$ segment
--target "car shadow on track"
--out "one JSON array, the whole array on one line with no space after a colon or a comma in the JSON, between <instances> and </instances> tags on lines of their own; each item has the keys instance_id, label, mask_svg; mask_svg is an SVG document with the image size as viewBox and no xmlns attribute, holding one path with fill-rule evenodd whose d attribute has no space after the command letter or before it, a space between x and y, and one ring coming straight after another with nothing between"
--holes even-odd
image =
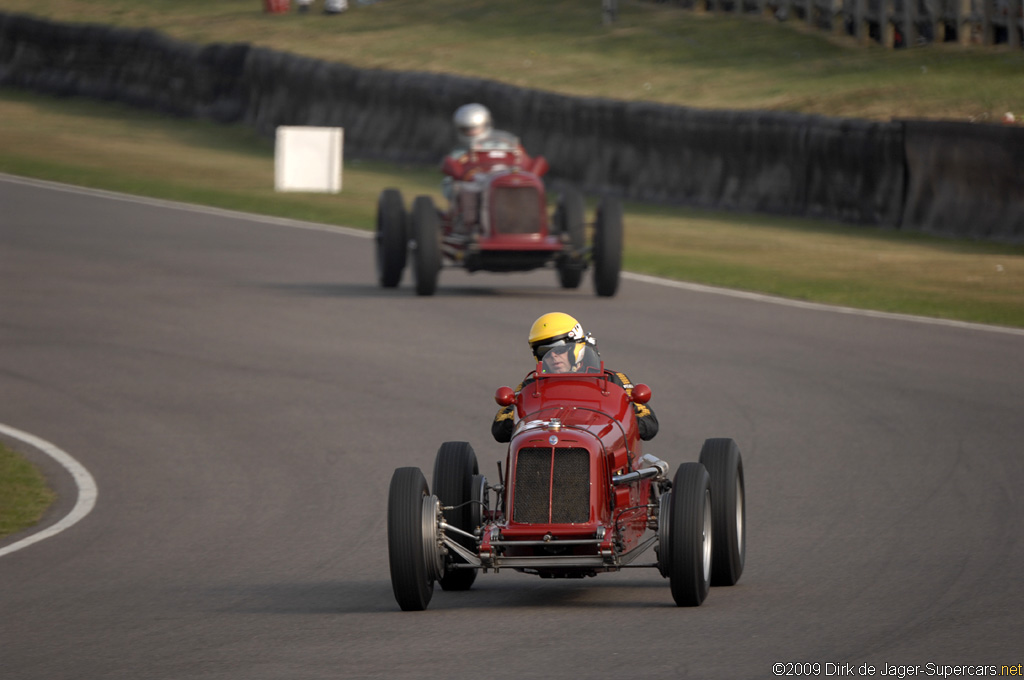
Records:
<instances>
[{"instance_id":1,"label":"car shadow on track","mask_svg":"<svg viewBox=\"0 0 1024 680\"><path fill-rule=\"evenodd\" d=\"M571 584L563 582L559 584L544 584L549 587L518 587L511 585L491 586L483 584L468 591L450 592L436 590L430 604L430 610L534 608L585 609L631 609L675 607L667 584L648 584L658 588L652 591L647 584L634 583L627 586L592 582Z\"/></svg>"},{"instance_id":2,"label":"car shadow on track","mask_svg":"<svg viewBox=\"0 0 1024 680\"><path fill-rule=\"evenodd\" d=\"M524 608L543 608L550 607L599 609L665 607L674 607L667 581L656 579L631 580L627 583L600 582L594 580L537 582L526 578L494 580L481 577L469 591L447 592L436 586L429 608L433 610L481 609L519 607ZM357 581L262 584L219 587L208 593L209 601L221 603L215 608L222 613L265 614L359 614L398 611L389 580L375 581Z\"/></svg>"},{"instance_id":3,"label":"car shadow on track","mask_svg":"<svg viewBox=\"0 0 1024 680\"><path fill-rule=\"evenodd\" d=\"M372 284L351 284L284 283L280 284L266 284L262 287L290 296L311 297L382 298L400 299L404 300L417 297L414 289L410 287L401 287L397 289L385 289ZM589 291L576 291L566 290L555 287L498 287L463 286L439 287L434 296L439 298L516 297L554 298L569 295L588 295Z\"/></svg>"}]
</instances>

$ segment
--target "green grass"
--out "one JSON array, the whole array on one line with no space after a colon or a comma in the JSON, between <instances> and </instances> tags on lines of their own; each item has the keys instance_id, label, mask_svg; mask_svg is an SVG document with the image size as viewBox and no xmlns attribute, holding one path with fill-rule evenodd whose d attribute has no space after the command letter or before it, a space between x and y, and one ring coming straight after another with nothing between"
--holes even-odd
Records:
<instances>
[{"instance_id":1,"label":"green grass","mask_svg":"<svg viewBox=\"0 0 1024 680\"><path fill-rule=\"evenodd\" d=\"M22 457L0 441L0 538L30 527L38 522L55 497L40 473Z\"/></svg>"},{"instance_id":2,"label":"green grass","mask_svg":"<svg viewBox=\"0 0 1024 680\"><path fill-rule=\"evenodd\" d=\"M351 1L351 10L342 16L326 17L318 13L275 15L263 14L258 0L3 0L4 11L29 13L58 20L155 28L177 38L197 42L245 42L364 67L456 73L578 95L647 100L706 108L783 110L874 119L909 117L997 120L1006 110L1024 114L1024 51L1000 47L940 45L897 51L856 45L852 40L809 29L800 21L781 23L752 16L718 15L683 10L669 4L620 0L621 18L613 27L602 26L598 0L385 0L365 7Z\"/></svg>"},{"instance_id":3,"label":"green grass","mask_svg":"<svg viewBox=\"0 0 1024 680\"><path fill-rule=\"evenodd\" d=\"M652 205L626 204L625 268L671 278L834 304L987 323L1024 327L1024 247L952 240L809 220L707 212ZM430 194L441 202L437 169L405 168L362 162L348 162L344 169L344 189L340 195L274 193L272 144L246 128L167 118L117 105L77 99L58 99L0 90L0 171L137 194L366 229L373 228L378 193L387 186L401 187L408 203L417 194Z\"/></svg>"}]
</instances>

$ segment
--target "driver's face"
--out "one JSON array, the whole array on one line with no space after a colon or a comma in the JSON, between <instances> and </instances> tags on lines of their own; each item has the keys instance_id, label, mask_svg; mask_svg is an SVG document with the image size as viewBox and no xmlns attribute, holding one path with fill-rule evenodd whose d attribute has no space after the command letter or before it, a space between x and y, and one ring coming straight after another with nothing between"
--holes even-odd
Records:
<instances>
[{"instance_id":1,"label":"driver's face","mask_svg":"<svg viewBox=\"0 0 1024 680\"><path fill-rule=\"evenodd\" d=\"M562 351L551 350L551 358L550 363L552 373L566 373L571 371L570 353L567 349Z\"/></svg>"}]
</instances>

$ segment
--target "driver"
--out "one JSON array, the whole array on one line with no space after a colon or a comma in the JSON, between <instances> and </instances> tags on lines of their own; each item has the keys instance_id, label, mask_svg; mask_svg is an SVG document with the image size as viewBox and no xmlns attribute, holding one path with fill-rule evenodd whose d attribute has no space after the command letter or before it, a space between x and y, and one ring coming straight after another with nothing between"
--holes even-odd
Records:
<instances>
[{"instance_id":1,"label":"driver","mask_svg":"<svg viewBox=\"0 0 1024 680\"><path fill-rule=\"evenodd\" d=\"M541 369L543 373L599 372L601 364L594 337L589 334L585 334L580 323L570 315L558 312L544 314L534 322L529 334L529 343L536 359L541 362ZM492 434L498 442L510 442L515 423L515 404L499 409L492 424ZM638 420L639 434L644 441L652 439L658 432L658 421L652 409L646 404L632 403ZM630 396L634 385L624 373L605 371L611 380L623 387ZM525 382L516 387L517 393L523 389Z\"/></svg>"},{"instance_id":2,"label":"driver","mask_svg":"<svg viewBox=\"0 0 1024 680\"><path fill-rule=\"evenodd\" d=\"M446 195L450 194L453 178L458 177L461 182L469 181L478 170L479 159L470 151L498 151L514 153L517 158L517 165L529 170L534 162L514 134L493 128L492 116L488 108L478 103L470 103L459 107L454 114L453 123L456 130L457 144L445 159L441 169L447 176L445 180L445 189Z\"/></svg>"},{"instance_id":3,"label":"driver","mask_svg":"<svg viewBox=\"0 0 1024 680\"><path fill-rule=\"evenodd\" d=\"M453 121L457 133L458 146L451 152L450 156L459 160L469 160L464 158L474 146L510 151L518 151L523 157L527 157L524 150L516 136L508 132L500 130L494 130L491 113L488 108L478 103L470 103L459 107L454 114Z\"/></svg>"},{"instance_id":4,"label":"driver","mask_svg":"<svg viewBox=\"0 0 1024 680\"><path fill-rule=\"evenodd\" d=\"M445 176L442 181L442 191L445 197L454 204L454 230L461 233L472 229L480 220L481 181L488 173L508 169L510 164L527 172L546 172L546 160L530 158L516 136L508 132L494 129L491 114L488 108L478 103L470 103L459 107L454 113L453 120L458 142L455 149L444 158L441 169Z\"/></svg>"}]
</instances>

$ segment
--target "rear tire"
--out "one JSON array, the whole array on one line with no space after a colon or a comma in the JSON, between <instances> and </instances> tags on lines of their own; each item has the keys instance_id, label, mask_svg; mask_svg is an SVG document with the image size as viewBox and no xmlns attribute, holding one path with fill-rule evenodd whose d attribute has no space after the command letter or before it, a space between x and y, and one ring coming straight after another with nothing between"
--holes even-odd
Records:
<instances>
[{"instance_id":1,"label":"rear tire","mask_svg":"<svg viewBox=\"0 0 1024 680\"><path fill-rule=\"evenodd\" d=\"M431 198L427 196L417 196L413 204L412 215L412 230L414 254L413 261L417 295L424 296L433 295L436 290L441 263L440 240L440 217Z\"/></svg>"},{"instance_id":2,"label":"rear tire","mask_svg":"<svg viewBox=\"0 0 1024 680\"><path fill-rule=\"evenodd\" d=\"M561 193L554 218L555 227L559 235L567 234L567 245L562 257L558 262L557 268L560 285L566 289L578 288L582 280L585 264L583 260L583 250L585 246L585 216L584 201L582 195L574 189Z\"/></svg>"},{"instance_id":3,"label":"rear tire","mask_svg":"<svg viewBox=\"0 0 1024 680\"><path fill-rule=\"evenodd\" d=\"M678 469L674 479L669 506L669 538L667 568L673 598L678 606L699 606L707 596L710 587L712 536L710 477L701 463L684 463Z\"/></svg>"},{"instance_id":4,"label":"rear tire","mask_svg":"<svg viewBox=\"0 0 1024 680\"><path fill-rule=\"evenodd\" d=\"M474 478L479 476L479 469L474 450L468 442L444 442L438 450L433 473L433 483L434 495L440 499L442 506L459 506L443 512L447 523L461 530L472 533L475 528L474 519L479 516L479 506L475 507L472 502L474 494ZM446 569L444 575L439 579L442 589L448 591L469 589L477 577L477 569ZM453 539L471 551L476 551L476 543L467 538L452 534ZM453 557L449 560L461 561Z\"/></svg>"},{"instance_id":5,"label":"rear tire","mask_svg":"<svg viewBox=\"0 0 1024 680\"><path fill-rule=\"evenodd\" d=\"M376 265L379 284L385 288L394 288L400 283L407 259L407 216L401 194L397 189L390 188L384 190L379 196L375 239L376 243Z\"/></svg>"},{"instance_id":6,"label":"rear tire","mask_svg":"<svg viewBox=\"0 0 1024 680\"><path fill-rule=\"evenodd\" d=\"M421 611L427 608L433 594L433 576L427 563L423 540L423 515L424 499L430 496L425 478L419 468L406 467L395 469L390 485L388 503L388 540L389 562L394 597L403 611Z\"/></svg>"},{"instance_id":7,"label":"rear tire","mask_svg":"<svg viewBox=\"0 0 1024 680\"><path fill-rule=\"evenodd\" d=\"M598 208L595 224L593 247L593 258L594 270L593 281L596 294L603 297L614 296L617 291L622 263L623 235L623 213L621 203L616 199L605 197L601 202Z\"/></svg>"},{"instance_id":8,"label":"rear tire","mask_svg":"<svg viewBox=\"0 0 1024 680\"><path fill-rule=\"evenodd\" d=\"M733 439L706 439L700 454L700 462L708 471L711 479L713 532L715 537L712 563L712 586L731 586L738 582L744 569L746 548L745 515L745 488L741 454Z\"/></svg>"}]
</instances>

